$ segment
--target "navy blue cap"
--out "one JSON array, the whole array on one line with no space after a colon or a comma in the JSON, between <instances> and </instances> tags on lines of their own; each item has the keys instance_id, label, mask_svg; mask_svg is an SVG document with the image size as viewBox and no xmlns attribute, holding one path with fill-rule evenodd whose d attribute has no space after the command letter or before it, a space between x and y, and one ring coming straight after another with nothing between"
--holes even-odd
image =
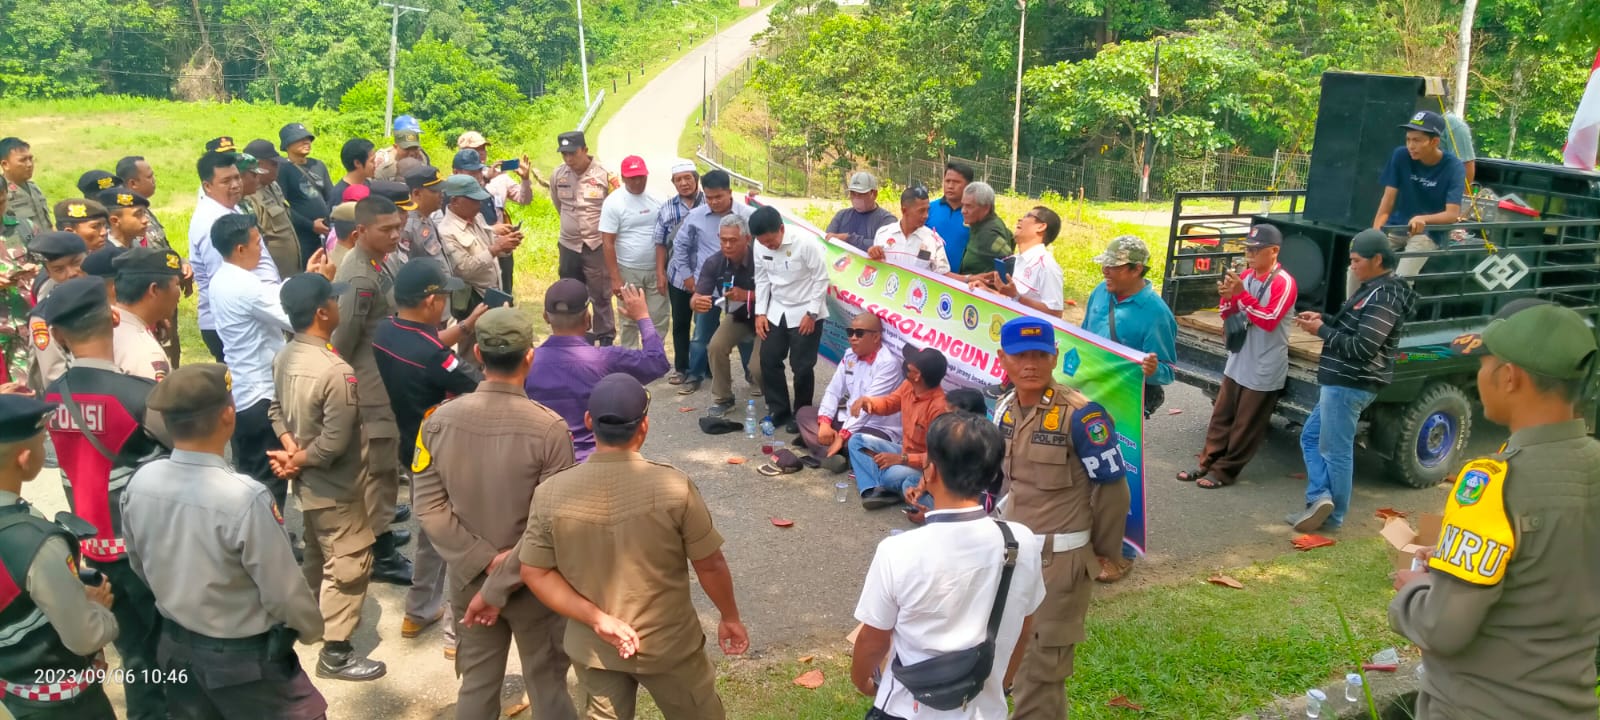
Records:
<instances>
[{"instance_id":1,"label":"navy blue cap","mask_svg":"<svg viewBox=\"0 0 1600 720\"><path fill-rule=\"evenodd\" d=\"M39 255L47 260L53 260L87 252L87 247L83 239L75 233L64 231L52 231L38 234L28 243L27 250Z\"/></svg>"},{"instance_id":2,"label":"navy blue cap","mask_svg":"<svg viewBox=\"0 0 1600 720\"><path fill-rule=\"evenodd\" d=\"M474 172L484 169L482 158L476 149L465 148L458 151L454 156L452 163L452 169Z\"/></svg>"},{"instance_id":3,"label":"navy blue cap","mask_svg":"<svg viewBox=\"0 0 1600 720\"><path fill-rule=\"evenodd\" d=\"M106 286L102 277L84 276L70 280L55 287L48 297L35 308L34 314L49 324L53 325L62 321L68 321L85 313L110 306Z\"/></svg>"},{"instance_id":4,"label":"navy blue cap","mask_svg":"<svg viewBox=\"0 0 1600 720\"><path fill-rule=\"evenodd\" d=\"M588 411L593 421L598 424L626 425L640 421L646 416L650 400L649 392L633 376L623 373L613 373L602 378L595 386L589 398Z\"/></svg>"},{"instance_id":5,"label":"navy blue cap","mask_svg":"<svg viewBox=\"0 0 1600 720\"><path fill-rule=\"evenodd\" d=\"M1051 353L1057 352L1054 327L1048 322L1034 317L1019 317L1006 322L1001 328L1001 348L1008 356L1036 350Z\"/></svg>"},{"instance_id":6,"label":"navy blue cap","mask_svg":"<svg viewBox=\"0 0 1600 720\"><path fill-rule=\"evenodd\" d=\"M1445 121L1441 115L1431 111L1423 110L1415 113L1407 122L1400 125L1399 127L1406 130L1413 130L1433 135L1437 137L1442 136L1445 132Z\"/></svg>"},{"instance_id":7,"label":"navy blue cap","mask_svg":"<svg viewBox=\"0 0 1600 720\"><path fill-rule=\"evenodd\" d=\"M15 443L35 437L44 432L48 415L55 410L56 406L39 401L31 395L11 394L2 394L0 398L0 443Z\"/></svg>"},{"instance_id":8,"label":"navy blue cap","mask_svg":"<svg viewBox=\"0 0 1600 720\"><path fill-rule=\"evenodd\" d=\"M126 252L126 249L107 243L104 247L87 255L82 264L82 270L88 275L103 279L110 279L116 276L115 262L119 256Z\"/></svg>"},{"instance_id":9,"label":"navy blue cap","mask_svg":"<svg viewBox=\"0 0 1600 720\"><path fill-rule=\"evenodd\" d=\"M111 173L103 170L95 169L86 172L78 179L77 186L84 198L94 198L102 191L121 185L121 180Z\"/></svg>"}]
</instances>

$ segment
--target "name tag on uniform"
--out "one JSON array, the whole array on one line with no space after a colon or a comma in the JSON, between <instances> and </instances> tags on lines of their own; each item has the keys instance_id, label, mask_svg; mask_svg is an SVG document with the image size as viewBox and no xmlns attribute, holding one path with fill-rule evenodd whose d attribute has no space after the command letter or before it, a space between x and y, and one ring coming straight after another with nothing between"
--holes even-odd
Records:
<instances>
[{"instance_id":1,"label":"name tag on uniform","mask_svg":"<svg viewBox=\"0 0 1600 720\"><path fill-rule=\"evenodd\" d=\"M603 188L591 186L588 186L583 189L583 196L587 199L600 199L604 197L604 192Z\"/></svg>"},{"instance_id":2,"label":"name tag on uniform","mask_svg":"<svg viewBox=\"0 0 1600 720\"><path fill-rule=\"evenodd\" d=\"M1066 435L1061 433L1039 432L1034 432L1031 437L1031 441L1036 444L1064 447L1068 445L1069 441Z\"/></svg>"},{"instance_id":3,"label":"name tag on uniform","mask_svg":"<svg viewBox=\"0 0 1600 720\"><path fill-rule=\"evenodd\" d=\"M916 255L917 259L922 260L929 260L931 257L931 252L926 249L922 249Z\"/></svg>"}]
</instances>

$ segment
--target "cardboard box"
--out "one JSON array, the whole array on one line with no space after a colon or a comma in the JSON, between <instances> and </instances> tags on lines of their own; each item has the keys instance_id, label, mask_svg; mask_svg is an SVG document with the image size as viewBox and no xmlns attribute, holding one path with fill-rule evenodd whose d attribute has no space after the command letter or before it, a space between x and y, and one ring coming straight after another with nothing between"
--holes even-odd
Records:
<instances>
[{"instance_id":1,"label":"cardboard box","mask_svg":"<svg viewBox=\"0 0 1600 720\"><path fill-rule=\"evenodd\" d=\"M1391 561L1396 570L1422 569L1420 564L1414 564L1417 550L1430 549L1436 546L1442 526L1442 515L1427 513L1417 515L1417 527L1413 528L1405 517L1392 517L1385 520L1380 533L1389 543Z\"/></svg>"}]
</instances>

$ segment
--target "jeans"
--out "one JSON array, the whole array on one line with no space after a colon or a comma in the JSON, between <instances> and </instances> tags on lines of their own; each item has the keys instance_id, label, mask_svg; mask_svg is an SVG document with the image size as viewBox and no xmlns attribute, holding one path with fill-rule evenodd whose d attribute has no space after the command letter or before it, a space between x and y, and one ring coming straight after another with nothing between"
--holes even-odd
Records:
<instances>
[{"instance_id":1,"label":"jeans","mask_svg":"<svg viewBox=\"0 0 1600 720\"><path fill-rule=\"evenodd\" d=\"M692 338L690 344L688 369L686 373L687 379L693 381L703 381L710 377L709 356L709 344L720 325L721 317L721 310L714 307L711 311L703 313L695 313Z\"/></svg>"},{"instance_id":2,"label":"jeans","mask_svg":"<svg viewBox=\"0 0 1600 720\"><path fill-rule=\"evenodd\" d=\"M875 436L863 434L853 434L847 444L852 469L855 473L858 490L862 495L875 488L882 488L898 492L903 498L906 491L918 485L923 472L907 465L894 465L887 468L879 468L873 458L876 453L902 453L902 445ZM931 507L931 503L923 503Z\"/></svg>"},{"instance_id":3,"label":"jeans","mask_svg":"<svg viewBox=\"0 0 1600 720\"><path fill-rule=\"evenodd\" d=\"M1340 526L1348 510L1353 488L1353 459L1355 435L1360 414L1375 399L1375 393L1358 389L1334 386L1322 386L1317 404L1311 412L1301 432L1300 439L1303 456L1307 469L1307 488L1305 498L1308 505L1324 498L1332 499L1336 507L1324 526L1335 528Z\"/></svg>"}]
</instances>

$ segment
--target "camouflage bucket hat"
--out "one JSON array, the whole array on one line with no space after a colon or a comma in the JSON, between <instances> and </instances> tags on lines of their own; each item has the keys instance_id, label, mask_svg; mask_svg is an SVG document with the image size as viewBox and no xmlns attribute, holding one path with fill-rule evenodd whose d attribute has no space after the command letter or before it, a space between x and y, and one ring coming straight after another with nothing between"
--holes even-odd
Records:
<instances>
[{"instance_id":1,"label":"camouflage bucket hat","mask_svg":"<svg viewBox=\"0 0 1600 720\"><path fill-rule=\"evenodd\" d=\"M1150 253L1148 248L1143 240L1133 235L1123 235L1115 238L1109 242L1105 251L1092 260L1103 267L1114 267L1133 264L1138 265L1148 265Z\"/></svg>"}]
</instances>

